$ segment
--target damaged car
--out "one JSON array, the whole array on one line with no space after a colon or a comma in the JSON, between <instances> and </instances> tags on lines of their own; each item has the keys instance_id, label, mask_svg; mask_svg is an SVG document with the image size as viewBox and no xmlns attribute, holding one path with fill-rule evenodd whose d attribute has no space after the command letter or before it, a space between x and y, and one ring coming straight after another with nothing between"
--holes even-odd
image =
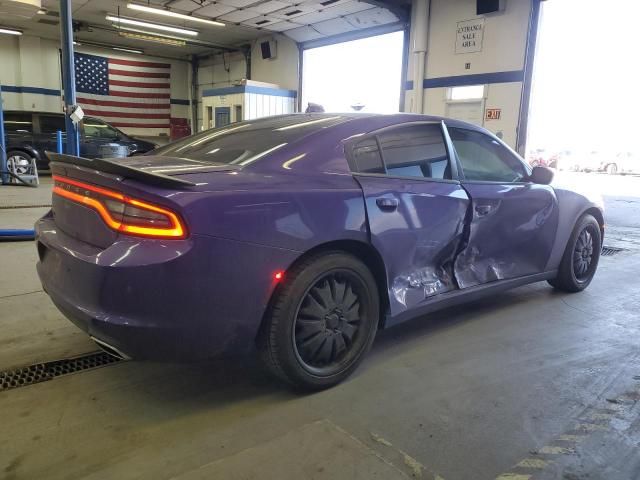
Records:
<instances>
[{"instance_id":1,"label":"damaged car","mask_svg":"<svg viewBox=\"0 0 640 480\"><path fill-rule=\"evenodd\" d=\"M323 389L339 383L355 370L372 344L377 331L433 311L543 280L562 291L579 292L587 287L596 273L605 228L601 198L554 184L551 169L529 166L495 134L461 121L421 115L317 114L284 115L236 123L182 139L142 156L119 159L89 159L49 153L54 182L52 210L37 222L38 272L45 290L60 311L110 353L124 358L174 361L257 351L271 373L300 388Z\"/></svg>"}]
</instances>

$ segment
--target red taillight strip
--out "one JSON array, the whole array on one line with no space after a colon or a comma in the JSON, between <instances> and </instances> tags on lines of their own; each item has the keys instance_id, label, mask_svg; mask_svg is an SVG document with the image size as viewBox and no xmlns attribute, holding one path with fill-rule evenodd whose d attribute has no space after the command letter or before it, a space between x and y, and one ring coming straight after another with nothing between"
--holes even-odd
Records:
<instances>
[{"instance_id":1,"label":"red taillight strip","mask_svg":"<svg viewBox=\"0 0 640 480\"><path fill-rule=\"evenodd\" d=\"M107 225L114 230L134 235L157 238L171 238L178 239L186 237L186 229L178 216L173 212L162 207L129 197L118 192L59 176L53 174L53 181L61 183L71 185L108 197L115 199L138 208L158 213L167 216L171 224L169 228L147 227L136 225L131 225L114 219L108 209L97 199L66 190L54 184L53 193L80 204L85 205L95 210Z\"/></svg>"}]
</instances>

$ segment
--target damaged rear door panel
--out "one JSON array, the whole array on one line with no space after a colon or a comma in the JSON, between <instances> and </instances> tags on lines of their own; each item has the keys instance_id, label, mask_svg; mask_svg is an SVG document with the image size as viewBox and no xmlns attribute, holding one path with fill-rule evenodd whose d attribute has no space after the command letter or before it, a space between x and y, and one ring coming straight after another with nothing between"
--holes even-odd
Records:
<instances>
[{"instance_id":1,"label":"damaged rear door panel","mask_svg":"<svg viewBox=\"0 0 640 480\"><path fill-rule=\"evenodd\" d=\"M438 295L458 288L454 273L455 257L464 244L465 220L471 200L454 176L443 124L431 122L418 122L383 129L365 138L361 138L347 149L351 167L362 188L365 200L371 242L381 255L386 265L390 311L392 317L414 308Z\"/></svg>"}]
</instances>

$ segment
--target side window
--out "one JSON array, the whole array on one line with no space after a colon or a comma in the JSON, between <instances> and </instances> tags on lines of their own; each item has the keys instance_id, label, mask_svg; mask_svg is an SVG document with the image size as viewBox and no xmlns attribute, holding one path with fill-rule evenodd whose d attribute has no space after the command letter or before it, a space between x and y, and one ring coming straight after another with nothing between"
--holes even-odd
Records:
<instances>
[{"instance_id":1,"label":"side window","mask_svg":"<svg viewBox=\"0 0 640 480\"><path fill-rule=\"evenodd\" d=\"M468 180L504 182L508 183L521 181L527 176L527 172L523 164L505 147L490 137L480 132L465 129L449 128L448 130L464 172L464 176Z\"/></svg>"},{"instance_id":2,"label":"side window","mask_svg":"<svg viewBox=\"0 0 640 480\"><path fill-rule=\"evenodd\" d=\"M440 124L422 124L412 126L406 126L384 132L378 135L382 151L382 156L388 175L440 179L451 179L447 153Z\"/></svg>"},{"instance_id":3,"label":"side window","mask_svg":"<svg viewBox=\"0 0 640 480\"><path fill-rule=\"evenodd\" d=\"M363 173L377 173L384 174L385 172L384 167L378 146L375 138L368 138L353 146L352 153L356 163L357 171Z\"/></svg>"},{"instance_id":4,"label":"side window","mask_svg":"<svg viewBox=\"0 0 640 480\"><path fill-rule=\"evenodd\" d=\"M65 132L66 130L65 125L64 116L60 115L40 115L39 119L40 127L40 132L44 134L51 134L55 133L59 130Z\"/></svg>"},{"instance_id":5,"label":"side window","mask_svg":"<svg viewBox=\"0 0 640 480\"><path fill-rule=\"evenodd\" d=\"M85 137L98 138L111 139L115 139L119 138L118 131L114 128L107 124L99 120L92 118L86 118L83 122L84 129L84 133Z\"/></svg>"},{"instance_id":6,"label":"side window","mask_svg":"<svg viewBox=\"0 0 640 480\"><path fill-rule=\"evenodd\" d=\"M6 133L33 133L32 113L6 113L4 116L4 125Z\"/></svg>"}]
</instances>

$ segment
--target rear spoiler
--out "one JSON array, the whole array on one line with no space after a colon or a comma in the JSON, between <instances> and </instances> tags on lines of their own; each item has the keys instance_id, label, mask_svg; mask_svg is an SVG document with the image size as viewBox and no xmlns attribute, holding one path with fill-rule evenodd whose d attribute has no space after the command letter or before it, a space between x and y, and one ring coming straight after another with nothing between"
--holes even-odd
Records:
<instances>
[{"instance_id":1,"label":"rear spoiler","mask_svg":"<svg viewBox=\"0 0 640 480\"><path fill-rule=\"evenodd\" d=\"M116 175L154 185L164 187L177 188L192 187L197 184L188 181L158 173L154 173L121 164L111 160L103 159L91 159L46 151L45 154L51 162L74 165Z\"/></svg>"}]
</instances>

